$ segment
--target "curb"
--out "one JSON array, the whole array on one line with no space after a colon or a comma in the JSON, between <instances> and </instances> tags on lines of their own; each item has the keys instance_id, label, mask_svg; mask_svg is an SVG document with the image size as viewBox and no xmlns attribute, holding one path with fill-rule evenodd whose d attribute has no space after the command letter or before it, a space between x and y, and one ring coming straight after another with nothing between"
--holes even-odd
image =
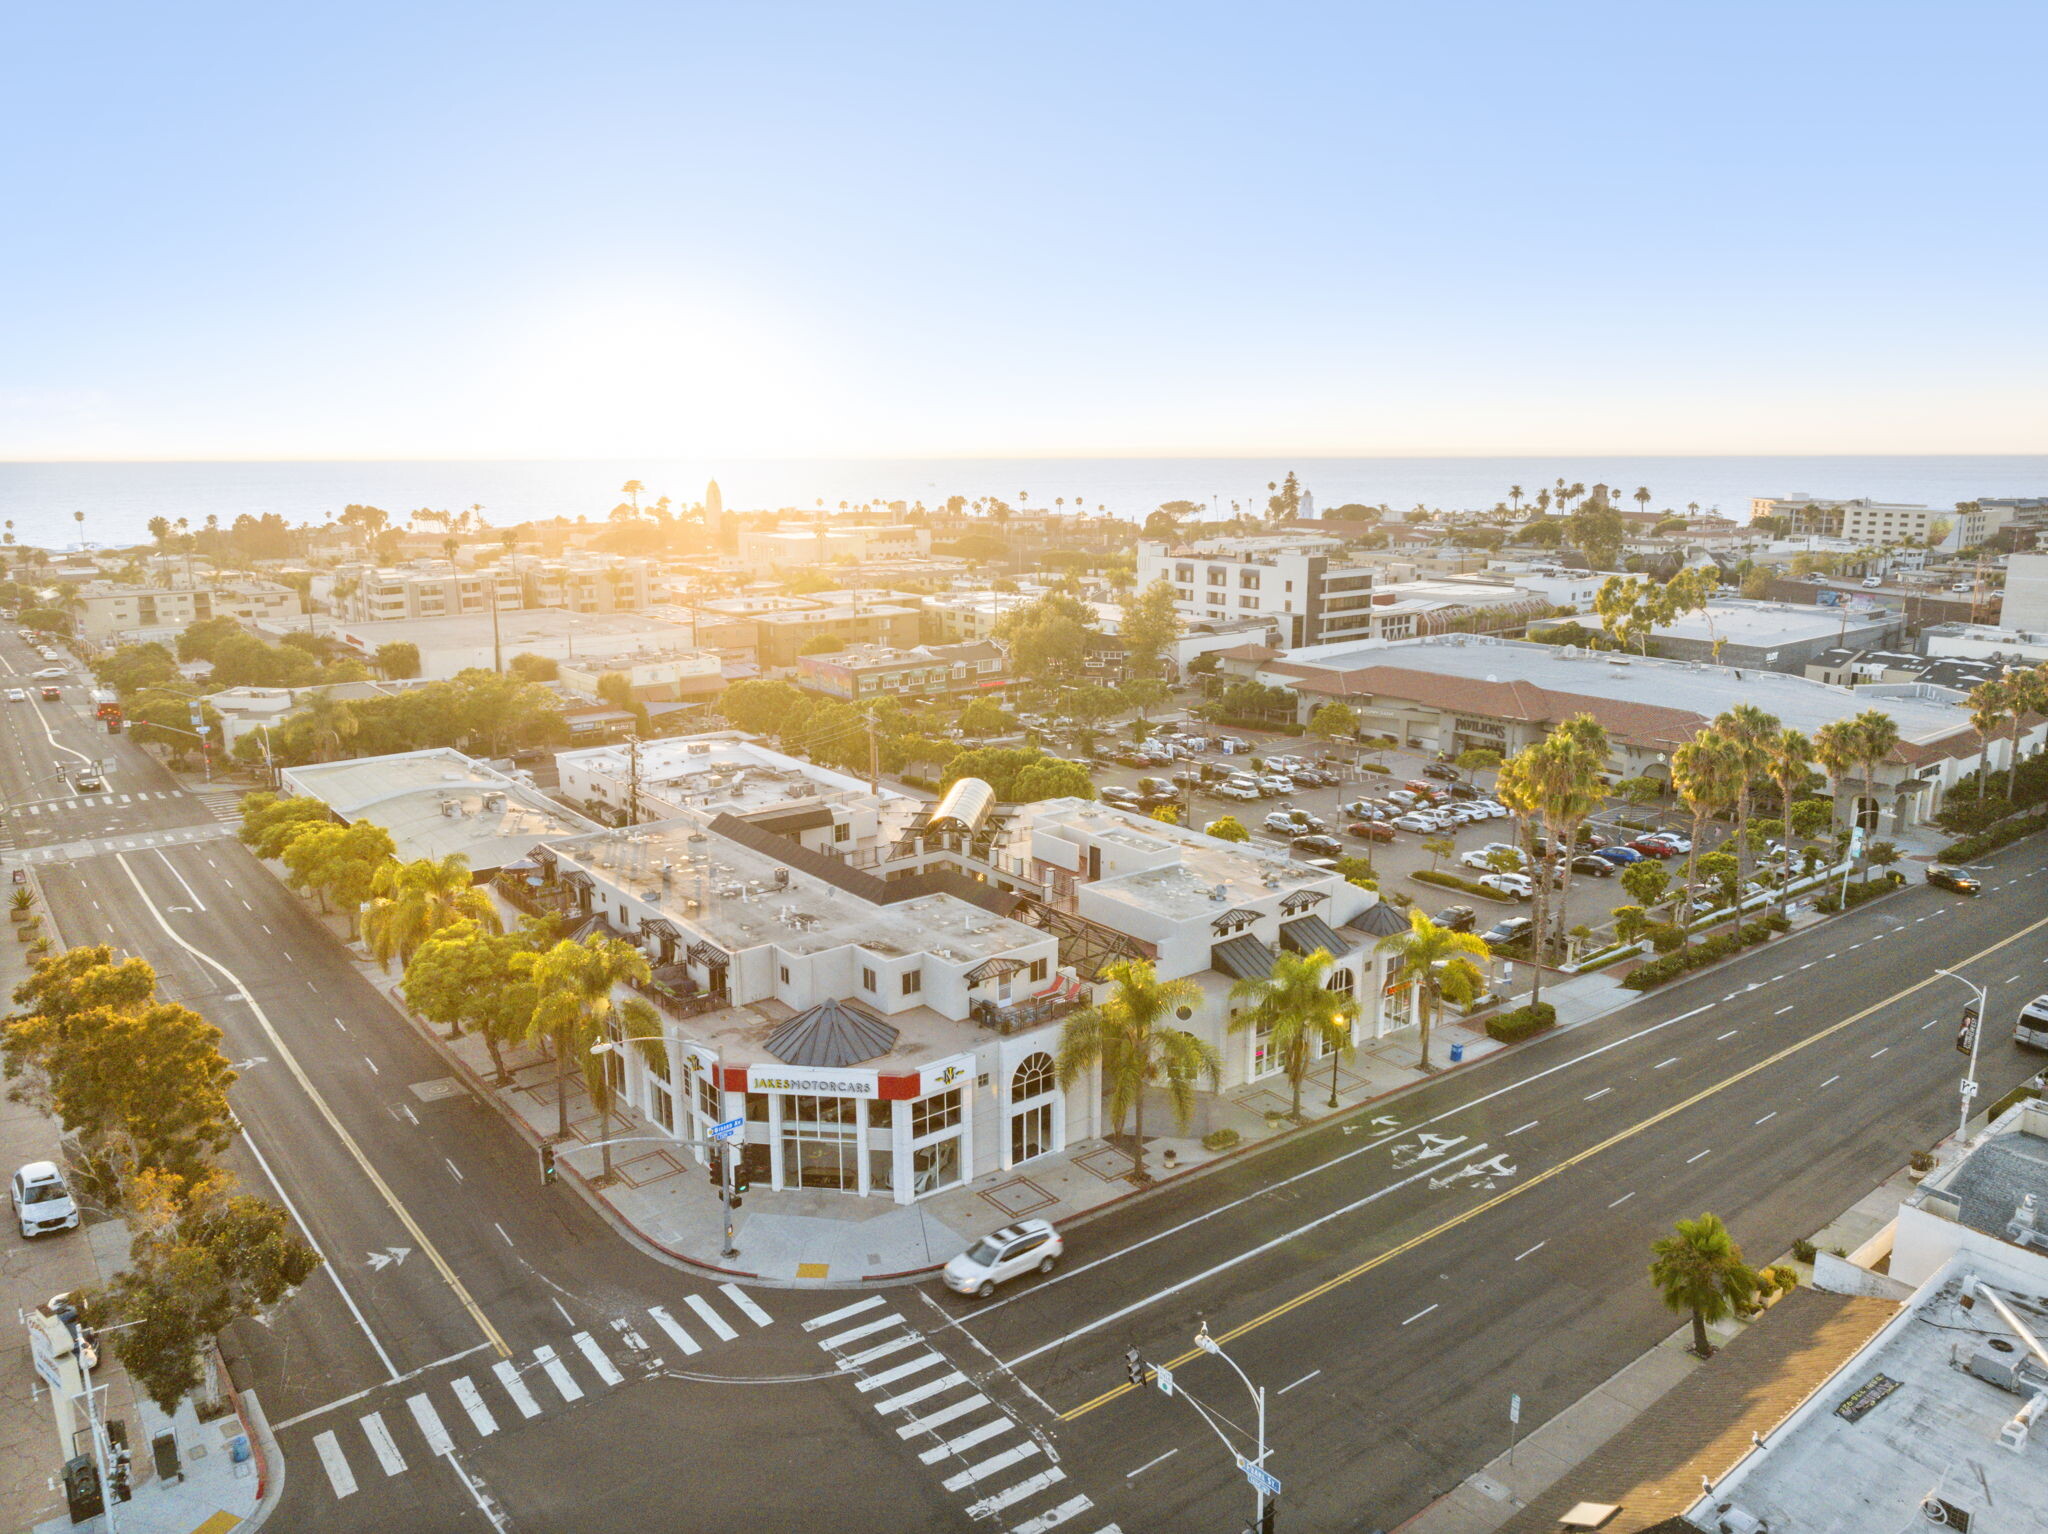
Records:
<instances>
[{"instance_id":1,"label":"curb","mask_svg":"<svg viewBox=\"0 0 2048 1534\"><path fill-rule=\"evenodd\" d=\"M285 1487L286 1463L255 1390L236 1391L230 1381L229 1389L244 1428L248 1432L256 1458L258 1483L256 1508L238 1527L250 1534L262 1528L281 1502Z\"/></svg>"}]
</instances>

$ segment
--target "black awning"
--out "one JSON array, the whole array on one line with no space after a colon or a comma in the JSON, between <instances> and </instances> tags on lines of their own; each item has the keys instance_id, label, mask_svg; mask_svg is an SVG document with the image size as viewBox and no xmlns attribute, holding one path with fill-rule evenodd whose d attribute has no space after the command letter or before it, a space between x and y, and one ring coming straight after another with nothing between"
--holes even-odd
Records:
<instances>
[{"instance_id":1,"label":"black awning","mask_svg":"<svg viewBox=\"0 0 2048 1534\"><path fill-rule=\"evenodd\" d=\"M1310 953L1320 949L1334 958L1341 958L1351 952L1353 945L1342 939L1320 916L1308 915L1279 924L1280 945L1298 953Z\"/></svg>"},{"instance_id":2,"label":"black awning","mask_svg":"<svg viewBox=\"0 0 2048 1534\"><path fill-rule=\"evenodd\" d=\"M986 961L967 972L965 979L969 986L981 984L987 981L1004 979L1029 968L1028 962L1004 957L997 957Z\"/></svg>"},{"instance_id":3,"label":"black awning","mask_svg":"<svg viewBox=\"0 0 2048 1534\"><path fill-rule=\"evenodd\" d=\"M1240 935L1213 945L1211 967L1236 979L1244 980L1268 978L1272 969L1274 953L1260 939L1247 935Z\"/></svg>"},{"instance_id":4,"label":"black awning","mask_svg":"<svg viewBox=\"0 0 2048 1534\"><path fill-rule=\"evenodd\" d=\"M1212 930L1220 934L1251 925L1261 918L1262 913L1253 908L1232 908L1212 920Z\"/></svg>"},{"instance_id":5,"label":"black awning","mask_svg":"<svg viewBox=\"0 0 2048 1534\"><path fill-rule=\"evenodd\" d=\"M731 957L720 949L706 942L699 941L691 944L687 952L687 958L693 963L700 963L713 967L729 966Z\"/></svg>"},{"instance_id":6,"label":"black awning","mask_svg":"<svg viewBox=\"0 0 2048 1534\"><path fill-rule=\"evenodd\" d=\"M665 917L646 917L639 922L639 929L643 935L653 934L680 941L684 936L683 932Z\"/></svg>"},{"instance_id":7,"label":"black awning","mask_svg":"<svg viewBox=\"0 0 2048 1534\"><path fill-rule=\"evenodd\" d=\"M1409 931L1412 925L1408 917L1387 902L1378 901L1345 924L1349 929L1377 939Z\"/></svg>"},{"instance_id":8,"label":"black awning","mask_svg":"<svg viewBox=\"0 0 2048 1534\"><path fill-rule=\"evenodd\" d=\"M1310 889L1303 889L1292 892L1280 901L1280 908L1283 913L1289 914L1306 909L1328 898L1326 892Z\"/></svg>"}]
</instances>

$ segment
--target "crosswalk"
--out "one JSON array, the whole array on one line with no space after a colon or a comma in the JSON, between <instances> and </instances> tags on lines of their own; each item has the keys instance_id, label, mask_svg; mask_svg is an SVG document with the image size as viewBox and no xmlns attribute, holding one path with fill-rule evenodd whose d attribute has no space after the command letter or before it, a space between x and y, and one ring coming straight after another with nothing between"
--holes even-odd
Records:
<instances>
[{"instance_id":1,"label":"crosswalk","mask_svg":"<svg viewBox=\"0 0 2048 1534\"><path fill-rule=\"evenodd\" d=\"M353 1425L324 1429L312 1435L313 1448L337 1500L356 1494L364 1480L402 1475L419 1463L455 1454L467 1436L479 1440L623 1385L631 1373L649 1374L664 1363L638 1324L628 1318L616 1318L606 1327L573 1332L561 1345L538 1345L525 1360L499 1360L486 1372L457 1375L360 1414ZM687 1296L688 1325L660 1306L648 1311L663 1336L687 1355L743 1334L732 1318L749 1328L770 1327L774 1318L751 1296L730 1282L719 1286L715 1300L694 1293Z\"/></svg>"},{"instance_id":2,"label":"crosswalk","mask_svg":"<svg viewBox=\"0 0 2048 1534\"><path fill-rule=\"evenodd\" d=\"M189 797L182 791L143 791L128 793L106 793L45 800L17 807L15 813L31 817L84 808L105 808L152 800L171 800ZM202 801L217 797L227 799L229 813L225 815L214 809L215 819L238 820L237 795L228 793L221 795L201 795Z\"/></svg>"},{"instance_id":3,"label":"crosswalk","mask_svg":"<svg viewBox=\"0 0 2048 1534\"><path fill-rule=\"evenodd\" d=\"M240 803L241 795L233 790L219 791L202 791L194 795L213 817L216 821L226 824L241 824Z\"/></svg>"},{"instance_id":4,"label":"crosswalk","mask_svg":"<svg viewBox=\"0 0 2048 1534\"><path fill-rule=\"evenodd\" d=\"M1010 1534L1041 1534L1073 1524L1073 1534L1081 1534L1094 1502L1073 1487L1044 1442L1026 1430L938 1351L878 1294L802 1323L842 1370L855 1376L855 1388L938 1475L945 1490L967 1498L966 1515L975 1520L999 1519ZM1121 1534L1114 1522L1093 1526L1091 1534Z\"/></svg>"}]
</instances>

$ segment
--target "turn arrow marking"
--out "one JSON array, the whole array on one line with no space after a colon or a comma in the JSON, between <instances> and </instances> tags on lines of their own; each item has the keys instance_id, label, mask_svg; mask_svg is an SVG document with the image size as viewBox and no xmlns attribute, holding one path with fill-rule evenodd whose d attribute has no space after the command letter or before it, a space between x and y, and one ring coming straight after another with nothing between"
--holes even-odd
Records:
<instances>
[{"instance_id":1,"label":"turn arrow marking","mask_svg":"<svg viewBox=\"0 0 2048 1534\"><path fill-rule=\"evenodd\" d=\"M412 1249L403 1247L395 1247L382 1251L367 1253L367 1264L375 1271L381 1271L386 1265L401 1265Z\"/></svg>"}]
</instances>

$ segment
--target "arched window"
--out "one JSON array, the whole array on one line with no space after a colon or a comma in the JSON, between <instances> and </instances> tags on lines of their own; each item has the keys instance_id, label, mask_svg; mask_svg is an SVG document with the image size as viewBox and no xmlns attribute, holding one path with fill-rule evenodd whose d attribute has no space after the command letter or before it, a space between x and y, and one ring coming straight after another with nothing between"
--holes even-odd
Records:
<instances>
[{"instance_id":1,"label":"arched window","mask_svg":"<svg viewBox=\"0 0 2048 1534\"><path fill-rule=\"evenodd\" d=\"M1325 986L1332 991L1347 996L1353 995L1355 988L1355 977L1349 968L1339 967L1331 970Z\"/></svg>"},{"instance_id":2,"label":"arched window","mask_svg":"<svg viewBox=\"0 0 2048 1534\"><path fill-rule=\"evenodd\" d=\"M1050 1055L1041 1051L1028 1056L1018 1066L1012 1076L1011 1095L1013 1100L1020 1100L1045 1094L1054 1090L1056 1076L1054 1060Z\"/></svg>"}]
</instances>

